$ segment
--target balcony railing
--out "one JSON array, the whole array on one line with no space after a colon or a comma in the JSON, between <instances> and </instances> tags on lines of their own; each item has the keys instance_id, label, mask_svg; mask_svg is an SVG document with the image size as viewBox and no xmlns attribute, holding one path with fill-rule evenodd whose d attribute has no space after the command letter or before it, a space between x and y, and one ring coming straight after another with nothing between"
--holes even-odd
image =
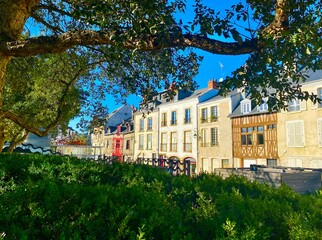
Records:
<instances>
[{"instance_id":1,"label":"balcony railing","mask_svg":"<svg viewBox=\"0 0 322 240\"><path fill-rule=\"evenodd\" d=\"M148 126L147 129L147 131L152 131L152 126Z\"/></svg>"},{"instance_id":2,"label":"balcony railing","mask_svg":"<svg viewBox=\"0 0 322 240\"><path fill-rule=\"evenodd\" d=\"M201 147L210 147L211 145L211 143L207 142L205 143L201 143Z\"/></svg>"},{"instance_id":3,"label":"balcony railing","mask_svg":"<svg viewBox=\"0 0 322 240\"><path fill-rule=\"evenodd\" d=\"M176 125L177 124L177 120L171 120L171 125Z\"/></svg>"},{"instance_id":4,"label":"balcony railing","mask_svg":"<svg viewBox=\"0 0 322 240\"><path fill-rule=\"evenodd\" d=\"M187 152L192 152L192 143L184 143L184 151Z\"/></svg>"},{"instance_id":5,"label":"balcony railing","mask_svg":"<svg viewBox=\"0 0 322 240\"><path fill-rule=\"evenodd\" d=\"M162 152L166 152L167 150L167 143L161 143L161 150Z\"/></svg>"},{"instance_id":6,"label":"balcony railing","mask_svg":"<svg viewBox=\"0 0 322 240\"><path fill-rule=\"evenodd\" d=\"M161 121L161 127L163 127L167 126L167 121Z\"/></svg>"},{"instance_id":7,"label":"balcony railing","mask_svg":"<svg viewBox=\"0 0 322 240\"><path fill-rule=\"evenodd\" d=\"M212 122L217 122L218 120L218 116L214 116L216 115L212 116L211 115L210 120Z\"/></svg>"},{"instance_id":8,"label":"balcony railing","mask_svg":"<svg viewBox=\"0 0 322 240\"><path fill-rule=\"evenodd\" d=\"M191 123L191 118L185 118L184 121L185 124Z\"/></svg>"},{"instance_id":9,"label":"balcony railing","mask_svg":"<svg viewBox=\"0 0 322 240\"><path fill-rule=\"evenodd\" d=\"M201 123L207 123L208 121L208 119L206 118L201 118Z\"/></svg>"},{"instance_id":10,"label":"balcony railing","mask_svg":"<svg viewBox=\"0 0 322 240\"><path fill-rule=\"evenodd\" d=\"M177 151L177 143L171 143L170 146L170 151L175 152Z\"/></svg>"}]
</instances>

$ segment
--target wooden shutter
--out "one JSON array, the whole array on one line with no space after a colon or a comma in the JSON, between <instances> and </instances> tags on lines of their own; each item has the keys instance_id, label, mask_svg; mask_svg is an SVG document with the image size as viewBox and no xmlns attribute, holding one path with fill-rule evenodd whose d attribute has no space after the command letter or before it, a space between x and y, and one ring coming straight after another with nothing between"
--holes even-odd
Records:
<instances>
[{"instance_id":1,"label":"wooden shutter","mask_svg":"<svg viewBox=\"0 0 322 240\"><path fill-rule=\"evenodd\" d=\"M287 145L289 147L293 147L295 144L295 136L294 132L295 132L294 126L294 122L287 122L286 125L286 129Z\"/></svg>"},{"instance_id":2,"label":"wooden shutter","mask_svg":"<svg viewBox=\"0 0 322 240\"><path fill-rule=\"evenodd\" d=\"M322 146L322 119L318 119L317 121L317 125L318 139L318 145L321 146Z\"/></svg>"}]
</instances>

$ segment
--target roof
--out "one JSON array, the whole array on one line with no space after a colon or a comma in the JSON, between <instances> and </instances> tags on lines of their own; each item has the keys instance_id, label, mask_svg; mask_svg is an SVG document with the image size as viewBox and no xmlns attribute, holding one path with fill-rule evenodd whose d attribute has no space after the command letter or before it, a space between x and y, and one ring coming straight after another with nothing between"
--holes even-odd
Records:
<instances>
[{"instance_id":1,"label":"roof","mask_svg":"<svg viewBox=\"0 0 322 240\"><path fill-rule=\"evenodd\" d=\"M306 70L305 75L307 75L308 76L306 80L305 79L304 84L307 83L315 81L321 81L322 79L322 70L312 71L314 70L308 69L310 70Z\"/></svg>"},{"instance_id":2,"label":"roof","mask_svg":"<svg viewBox=\"0 0 322 240\"><path fill-rule=\"evenodd\" d=\"M113 126L115 127L119 125L123 122L132 119L133 110L131 106L127 104L125 104L113 111L109 116L106 122L106 126Z\"/></svg>"}]
</instances>

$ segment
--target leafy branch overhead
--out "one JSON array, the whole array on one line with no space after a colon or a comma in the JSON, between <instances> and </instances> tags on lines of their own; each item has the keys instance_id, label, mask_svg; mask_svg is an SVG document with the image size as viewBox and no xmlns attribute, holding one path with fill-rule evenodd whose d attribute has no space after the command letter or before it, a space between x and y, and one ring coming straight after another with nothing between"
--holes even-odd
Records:
<instances>
[{"instance_id":1,"label":"leafy branch overhead","mask_svg":"<svg viewBox=\"0 0 322 240\"><path fill-rule=\"evenodd\" d=\"M175 83L179 88L195 88L196 84L193 79L197 73L201 59L193 50L200 49L214 54L231 55L249 54L249 58L246 64L235 71L221 85L224 94L235 88L243 88L251 93L258 102L265 96L276 100L271 107L284 107L286 101L293 97L316 100L316 94L301 91L300 84L305 78L305 72L299 71L304 67L316 70L322 68L321 59L322 34L321 21L321 1L313 0L281 0L269 1L249 0L240 2L233 0L230 9L220 10L216 2L196 0L153 1L149 0L56 0L1 0L0 5L0 115L35 133L36 126L27 126L25 120L21 115L5 108L4 90L6 83L6 67L13 57L22 58L47 54L56 54L64 52L74 52L80 56L85 53L91 56L91 60L97 64L90 69L92 76L88 80L82 79L82 86L89 91L97 84L94 92L102 97L106 91L123 95L134 93L145 95L159 89L167 88ZM36 131L41 136L58 122L53 120L52 124L45 125L46 131ZM182 21L180 16L190 9L194 11ZM40 36L35 36L35 29L42 30Z\"/></svg>"}]
</instances>

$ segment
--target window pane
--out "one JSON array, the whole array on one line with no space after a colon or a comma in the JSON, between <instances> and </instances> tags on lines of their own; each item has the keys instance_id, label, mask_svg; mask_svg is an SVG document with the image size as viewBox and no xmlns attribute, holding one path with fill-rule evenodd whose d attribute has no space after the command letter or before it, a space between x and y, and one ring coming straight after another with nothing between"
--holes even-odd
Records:
<instances>
[{"instance_id":1,"label":"window pane","mask_svg":"<svg viewBox=\"0 0 322 240\"><path fill-rule=\"evenodd\" d=\"M264 143L264 135L262 133L258 133L260 134L257 134L257 140L259 145L263 145Z\"/></svg>"},{"instance_id":2,"label":"window pane","mask_svg":"<svg viewBox=\"0 0 322 240\"><path fill-rule=\"evenodd\" d=\"M247 135L247 145L252 145L252 135Z\"/></svg>"},{"instance_id":3,"label":"window pane","mask_svg":"<svg viewBox=\"0 0 322 240\"><path fill-rule=\"evenodd\" d=\"M242 145L247 145L246 136L247 135L242 135L241 138Z\"/></svg>"}]
</instances>

